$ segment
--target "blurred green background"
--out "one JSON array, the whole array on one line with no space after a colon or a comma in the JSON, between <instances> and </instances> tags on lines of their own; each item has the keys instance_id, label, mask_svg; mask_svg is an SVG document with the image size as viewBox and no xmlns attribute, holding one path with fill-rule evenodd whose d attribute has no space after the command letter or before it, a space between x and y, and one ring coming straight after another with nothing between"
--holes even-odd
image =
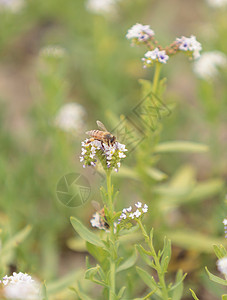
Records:
<instances>
[{"instance_id":1,"label":"blurred green background","mask_svg":"<svg viewBox=\"0 0 227 300\"><path fill-rule=\"evenodd\" d=\"M87 226L94 210L89 200L83 207L69 208L61 204L56 196L56 187L60 178L69 172L83 173L91 183L91 200L100 201L99 188L103 182L102 178L90 170L84 170L79 160L81 142L85 137L85 131L96 128L95 120L100 119L110 129L115 127L121 115L129 115L141 99L141 87L137 79L152 79L152 69L143 70L141 59L147 49L141 47L132 48L125 38L126 31L135 23L150 24L161 44L167 45L177 37L195 35L202 44L204 51L220 51L227 54L227 10L222 8L211 8L206 1L180 1L118 0L109 11L95 11L88 8L86 0L43 0L37 1L26 1L17 7L0 4L0 195L0 217L1 241L3 245L27 226L31 226L30 234L22 231L21 244L10 247L6 257L1 258L1 276L16 270L34 274L41 280L52 282L66 274L78 275L71 273L84 267L85 252L83 245L73 244L72 239L75 235L69 221L71 215L79 216ZM120 209L139 199L149 203L152 211L152 199L156 199L152 215L156 214L155 208L163 214L163 222L151 218L145 221L160 232L160 236L167 235L173 242L172 273L179 267L189 274L186 280L186 299L191 299L187 290L189 286L195 289L201 299L219 299L221 291L208 280L204 270L205 264L215 271L215 257L212 251L212 244L215 239L225 244L222 220L226 215L224 186L227 175L227 137L226 120L227 98L227 68L221 69L215 78L208 80L199 79L193 71L193 62L189 62L182 54L172 58L162 70L162 76L167 77L167 89L164 100L175 105L171 116L162 120L163 124L160 141L185 140L203 143L209 146L209 151L202 153L163 153L158 158L157 167L167 174L168 178L144 177L136 160L136 149L126 161L127 170L135 170L138 174L120 171L114 182L121 191L117 205ZM78 128L71 133L56 126L56 117L64 103L78 103ZM69 299L67 292L60 288L53 292L53 299ZM143 190L143 180L154 188L150 196ZM194 236L198 233L198 244L189 238ZM182 237L185 233L187 242Z\"/></svg>"}]
</instances>

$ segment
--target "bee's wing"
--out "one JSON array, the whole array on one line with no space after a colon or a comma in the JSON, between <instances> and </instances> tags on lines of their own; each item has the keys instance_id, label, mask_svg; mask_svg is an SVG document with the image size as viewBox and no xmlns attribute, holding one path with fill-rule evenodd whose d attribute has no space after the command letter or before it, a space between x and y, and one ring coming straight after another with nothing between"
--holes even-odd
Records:
<instances>
[{"instance_id":1,"label":"bee's wing","mask_svg":"<svg viewBox=\"0 0 227 300\"><path fill-rule=\"evenodd\" d=\"M102 122L97 120L96 122L98 127L99 127L100 130L104 131L108 131Z\"/></svg>"},{"instance_id":2,"label":"bee's wing","mask_svg":"<svg viewBox=\"0 0 227 300\"><path fill-rule=\"evenodd\" d=\"M98 202L94 200L91 201L93 207L94 207L96 211L99 211L100 210L100 206L99 202Z\"/></svg>"}]
</instances>

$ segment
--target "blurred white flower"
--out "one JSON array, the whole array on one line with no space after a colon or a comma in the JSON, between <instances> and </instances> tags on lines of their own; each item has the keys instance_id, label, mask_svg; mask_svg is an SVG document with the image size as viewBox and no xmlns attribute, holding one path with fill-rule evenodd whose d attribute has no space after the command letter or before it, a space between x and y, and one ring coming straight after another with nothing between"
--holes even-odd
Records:
<instances>
[{"instance_id":1,"label":"blurred white flower","mask_svg":"<svg viewBox=\"0 0 227 300\"><path fill-rule=\"evenodd\" d=\"M225 276L227 276L227 257L224 257L220 259L217 261L217 267L219 271L220 272Z\"/></svg>"},{"instance_id":2,"label":"blurred white flower","mask_svg":"<svg viewBox=\"0 0 227 300\"><path fill-rule=\"evenodd\" d=\"M3 10L7 10L12 12L15 13L19 12L23 7L25 3L24 4L24 0L0 0L0 11Z\"/></svg>"},{"instance_id":3,"label":"blurred white flower","mask_svg":"<svg viewBox=\"0 0 227 300\"><path fill-rule=\"evenodd\" d=\"M187 51L191 52L193 58L196 59L200 57L200 52L202 49L201 43L200 43L197 41L195 36L191 35L191 37L189 38L182 36L181 38L177 38L176 41L178 45L179 49L179 50L188 52Z\"/></svg>"},{"instance_id":4,"label":"blurred white flower","mask_svg":"<svg viewBox=\"0 0 227 300\"><path fill-rule=\"evenodd\" d=\"M213 78L218 75L218 67L226 67L227 65L227 57L224 53L217 51L213 51L211 52L204 52L201 56L194 64L194 71L198 76L199 77L203 79L208 79Z\"/></svg>"},{"instance_id":5,"label":"blurred white flower","mask_svg":"<svg viewBox=\"0 0 227 300\"><path fill-rule=\"evenodd\" d=\"M84 119L86 115L86 112L83 106L77 103L67 103L61 107L56 116L54 122L55 125L61 129L67 132L74 132L79 133L84 127Z\"/></svg>"},{"instance_id":6,"label":"blurred white flower","mask_svg":"<svg viewBox=\"0 0 227 300\"><path fill-rule=\"evenodd\" d=\"M51 57L60 58L64 57L66 52L64 48L58 45L48 45L50 46L43 47L40 51L40 55L46 57Z\"/></svg>"},{"instance_id":7,"label":"blurred white flower","mask_svg":"<svg viewBox=\"0 0 227 300\"><path fill-rule=\"evenodd\" d=\"M94 13L106 13L113 12L115 9L115 5L117 1L118 0L88 0L86 4L86 8L90 11Z\"/></svg>"},{"instance_id":8,"label":"blurred white flower","mask_svg":"<svg viewBox=\"0 0 227 300\"><path fill-rule=\"evenodd\" d=\"M226 5L227 5L227 0L207 0L208 5L210 5L212 7L222 7Z\"/></svg>"},{"instance_id":9,"label":"blurred white flower","mask_svg":"<svg viewBox=\"0 0 227 300\"><path fill-rule=\"evenodd\" d=\"M3 278L2 282L4 286L4 296L8 299L12 299L31 300L41 300L41 291L40 286L36 281L32 279L32 277L25 273L20 272L18 273L14 272L13 275L8 277L7 275Z\"/></svg>"},{"instance_id":10,"label":"blurred white flower","mask_svg":"<svg viewBox=\"0 0 227 300\"><path fill-rule=\"evenodd\" d=\"M144 42L146 41L153 36L154 36L155 33L154 32L150 27L149 25L143 25L139 23L137 23L131 27L128 31L126 35L126 38L130 40L132 40L132 44L130 45L134 46L135 44L139 44Z\"/></svg>"}]
</instances>

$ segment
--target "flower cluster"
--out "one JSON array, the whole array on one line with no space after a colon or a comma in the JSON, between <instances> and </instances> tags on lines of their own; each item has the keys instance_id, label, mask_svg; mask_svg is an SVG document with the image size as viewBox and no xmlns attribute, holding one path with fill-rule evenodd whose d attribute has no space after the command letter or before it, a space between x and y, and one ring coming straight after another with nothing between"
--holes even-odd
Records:
<instances>
[{"instance_id":1,"label":"flower cluster","mask_svg":"<svg viewBox=\"0 0 227 300\"><path fill-rule=\"evenodd\" d=\"M227 219L224 219L223 221L225 233L225 238L227 238Z\"/></svg>"},{"instance_id":2,"label":"flower cluster","mask_svg":"<svg viewBox=\"0 0 227 300\"><path fill-rule=\"evenodd\" d=\"M200 56L200 51L202 50L201 43L200 43L197 41L195 36L191 35L191 37L189 38L182 36L181 38L177 38L176 41L179 48L179 50L189 52L191 57L192 57L195 59L199 58Z\"/></svg>"},{"instance_id":3,"label":"flower cluster","mask_svg":"<svg viewBox=\"0 0 227 300\"><path fill-rule=\"evenodd\" d=\"M71 103L64 104L58 111L54 121L55 126L56 126L62 130L68 132L72 132L79 133L84 127L84 121L86 114L86 112L83 106L77 103L75 103L71 102Z\"/></svg>"},{"instance_id":4,"label":"flower cluster","mask_svg":"<svg viewBox=\"0 0 227 300\"><path fill-rule=\"evenodd\" d=\"M132 45L139 44L143 42L148 40L149 39L154 36L155 33L154 32L150 27L149 25L143 25L138 23L134 25L127 31L126 38L130 40L132 40Z\"/></svg>"},{"instance_id":5,"label":"flower cluster","mask_svg":"<svg viewBox=\"0 0 227 300\"><path fill-rule=\"evenodd\" d=\"M217 261L217 267L219 271L220 272L225 276L227 276L227 257L224 257L220 259Z\"/></svg>"},{"instance_id":6,"label":"flower cluster","mask_svg":"<svg viewBox=\"0 0 227 300\"><path fill-rule=\"evenodd\" d=\"M132 206L123 209L119 219L118 222L119 225L122 221L127 221L140 218L142 215L148 211L148 205L144 204L144 206L143 207L141 202L139 202L135 204L135 211L133 212Z\"/></svg>"},{"instance_id":7,"label":"flower cluster","mask_svg":"<svg viewBox=\"0 0 227 300\"><path fill-rule=\"evenodd\" d=\"M166 64L166 63L169 58L169 56L167 55L165 50L160 50L157 48L156 47L153 51L149 51L145 53L144 58L142 58L143 63L144 61L144 65L143 67L145 68L152 65L154 61L158 61L158 62Z\"/></svg>"},{"instance_id":8,"label":"flower cluster","mask_svg":"<svg viewBox=\"0 0 227 300\"><path fill-rule=\"evenodd\" d=\"M96 140L91 141L87 139L82 143L82 150L80 158L80 162L83 162L83 167L90 166L96 166L97 161L97 157L99 159L102 164L104 168L112 168L117 172L120 167L121 163L120 162L121 159L126 157L125 153L127 150L125 147L125 145L118 142L113 143L112 145L108 145L102 141Z\"/></svg>"},{"instance_id":9,"label":"flower cluster","mask_svg":"<svg viewBox=\"0 0 227 300\"><path fill-rule=\"evenodd\" d=\"M223 53L219 51L210 51L212 52L207 52L203 53L199 59L194 63L194 71L197 75L199 77L203 79L208 80L214 78L218 75L218 67L227 67L227 56Z\"/></svg>"},{"instance_id":10,"label":"flower cluster","mask_svg":"<svg viewBox=\"0 0 227 300\"><path fill-rule=\"evenodd\" d=\"M174 42L164 48L159 44L154 35L154 31L150 27L149 25L144 25L137 23L130 28L126 34L126 38L132 40L132 45L138 45L143 44L148 47L149 51L147 51L142 59L143 63L143 67L146 68L153 65L155 62L162 63L166 64L170 56L176 54L180 51L185 51L190 56L188 57L196 59L200 56L200 52L202 49L201 44L197 41L195 36L191 35L192 36L188 38L183 36L181 38L177 38Z\"/></svg>"},{"instance_id":11,"label":"flower cluster","mask_svg":"<svg viewBox=\"0 0 227 300\"><path fill-rule=\"evenodd\" d=\"M1 282L2 284L3 282L4 290L4 296L8 299L14 299L33 300L37 300L41 299L41 295L40 288L39 284L34 280L33 281L32 277L25 273L20 272L18 273L14 272L12 276L8 276L6 275Z\"/></svg>"}]
</instances>

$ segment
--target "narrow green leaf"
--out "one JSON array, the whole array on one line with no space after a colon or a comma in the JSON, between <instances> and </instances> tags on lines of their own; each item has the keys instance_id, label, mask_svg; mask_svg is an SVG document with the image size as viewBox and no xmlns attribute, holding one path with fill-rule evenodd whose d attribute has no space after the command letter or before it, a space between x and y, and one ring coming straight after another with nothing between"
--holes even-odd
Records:
<instances>
[{"instance_id":1,"label":"narrow green leaf","mask_svg":"<svg viewBox=\"0 0 227 300\"><path fill-rule=\"evenodd\" d=\"M188 290L190 290L192 295L195 300L199 300L200 299L196 296L195 292L191 289Z\"/></svg>"},{"instance_id":2,"label":"narrow green leaf","mask_svg":"<svg viewBox=\"0 0 227 300\"><path fill-rule=\"evenodd\" d=\"M161 295L162 295L160 290L158 286L153 277L146 272L146 271L139 267L136 267L137 272L141 278L145 283L148 286L153 290L157 289L155 293L159 296L161 297Z\"/></svg>"},{"instance_id":3,"label":"narrow green leaf","mask_svg":"<svg viewBox=\"0 0 227 300\"><path fill-rule=\"evenodd\" d=\"M177 295L180 300L181 298L181 296L183 292L183 282L185 278L187 275L187 273L185 273L184 276L182 270L178 270L176 277L176 281L174 285L170 288L170 291L174 291L173 294L174 295L176 295L176 299L177 299ZM175 299L175 297L172 298Z\"/></svg>"},{"instance_id":4,"label":"narrow green leaf","mask_svg":"<svg viewBox=\"0 0 227 300\"><path fill-rule=\"evenodd\" d=\"M207 152L209 148L208 147L208 146L203 144L191 142L189 141L171 141L169 142L164 142L159 144L155 147L154 151L160 153L179 152L192 152L192 153L196 152L200 153L201 152Z\"/></svg>"},{"instance_id":5,"label":"narrow green leaf","mask_svg":"<svg viewBox=\"0 0 227 300\"><path fill-rule=\"evenodd\" d=\"M79 282L74 289L73 287L73 289L77 294L79 298L79 300L92 300L92 298L91 298L85 294L82 290L82 289L79 284Z\"/></svg>"},{"instance_id":6,"label":"narrow green leaf","mask_svg":"<svg viewBox=\"0 0 227 300\"><path fill-rule=\"evenodd\" d=\"M86 228L79 220L74 217L71 217L70 219L71 223L76 231L80 236L81 238L90 243L97 246L102 247L104 245L100 238Z\"/></svg>"},{"instance_id":7,"label":"narrow green leaf","mask_svg":"<svg viewBox=\"0 0 227 300\"><path fill-rule=\"evenodd\" d=\"M225 280L215 275L214 275L210 272L209 271L207 267L205 267L206 272L208 273L209 279L213 281L214 282L218 283L222 285L227 286L227 280Z\"/></svg>"},{"instance_id":8,"label":"narrow green leaf","mask_svg":"<svg viewBox=\"0 0 227 300\"><path fill-rule=\"evenodd\" d=\"M120 290L117 297L119 298L117 299L121 299L125 291L126 287L124 285Z\"/></svg>"},{"instance_id":9,"label":"narrow green leaf","mask_svg":"<svg viewBox=\"0 0 227 300\"><path fill-rule=\"evenodd\" d=\"M176 300L180 300L182 298L183 292L183 281L187 274L184 274L184 277L183 274L182 270L178 270L177 275L176 273L176 277L175 284L171 287L170 292L171 290L173 291L172 298L172 299Z\"/></svg>"},{"instance_id":10,"label":"narrow green leaf","mask_svg":"<svg viewBox=\"0 0 227 300\"><path fill-rule=\"evenodd\" d=\"M215 253L218 259L220 259L226 256L227 256L227 252L224 246L222 245L218 245L214 244L213 247Z\"/></svg>"},{"instance_id":11,"label":"narrow green leaf","mask_svg":"<svg viewBox=\"0 0 227 300\"><path fill-rule=\"evenodd\" d=\"M87 249L90 254L98 261L104 270L106 270L108 267L109 263L107 257L108 259L109 254L106 250L101 247L99 247L88 242L86 242Z\"/></svg>"},{"instance_id":12,"label":"narrow green leaf","mask_svg":"<svg viewBox=\"0 0 227 300\"><path fill-rule=\"evenodd\" d=\"M144 261L145 263L151 267L152 267L152 259L150 258L151 254L150 252L145 250L141 245L136 245L137 250L138 250L141 257Z\"/></svg>"},{"instance_id":13,"label":"narrow green leaf","mask_svg":"<svg viewBox=\"0 0 227 300\"><path fill-rule=\"evenodd\" d=\"M171 257L171 242L170 240L166 240L166 237L164 240L164 244L162 257L161 262L162 271L165 272L167 271L168 267Z\"/></svg>"},{"instance_id":14,"label":"narrow green leaf","mask_svg":"<svg viewBox=\"0 0 227 300\"><path fill-rule=\"evenodd\" d=\"M130 268L131 267L136 263L137 257L137 253L135 248L134 251L133 251L131 256L118 267L116 271L117 273Z\"/></svg>"},{"instance_id":15,"label":"narrow green leaf","mask_svg":"<svg viewBox=\"0 0 227 300\"><path fill-rule=\"evenodd\" d=\"M45 280L42 285L42 300L48 300L47 292Z\"/></svg>"}]
</instances>

